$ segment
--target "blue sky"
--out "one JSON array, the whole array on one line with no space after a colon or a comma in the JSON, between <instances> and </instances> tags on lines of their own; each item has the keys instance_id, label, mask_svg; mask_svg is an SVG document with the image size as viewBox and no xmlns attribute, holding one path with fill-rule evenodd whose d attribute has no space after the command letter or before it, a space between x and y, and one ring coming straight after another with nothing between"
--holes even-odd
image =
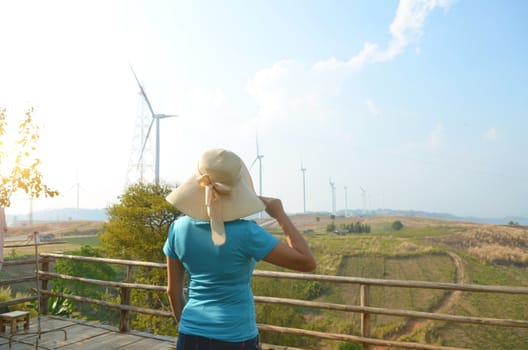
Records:
<instances>
[{"instance_id":1,"label":"blue sky","mask_svg":"<svg viewBox=\"0 0 528 350\"><path fill-rule=\"evenodd\" d=\"M236 151L249 166L256 156L255 141L257 131L263 160L263 194L282 198L288 212L303 211L301 161L306 168L306 210L331 210L330 179L335 183L337 208L345 209L345 185L349 209L409 209L488 217L528 214L525 152L527 148L528 54L528 3L520 1L377 1L102 1L0 2L0 41L4 53L0 57L0 103L13 116L31 105L36 108L35 120L41 126L40 155L46 181L63 193L59 198L34 201L34 210L76 206L76 179L80 185L80 207L99 208L113 204L124 188L133 151L134 128L141 105L136 84L128 64L133 66L157 113L178 114L179 118L162 120L161 180L167 184L178 184L191 174L202 151L216 146ZM18 194L8 214L28 212L28 199ZM258 168L252 168L253 181L258 185ZM368 196L364 203L360 188L364 188Z\"/></svg>"}]
</instances>

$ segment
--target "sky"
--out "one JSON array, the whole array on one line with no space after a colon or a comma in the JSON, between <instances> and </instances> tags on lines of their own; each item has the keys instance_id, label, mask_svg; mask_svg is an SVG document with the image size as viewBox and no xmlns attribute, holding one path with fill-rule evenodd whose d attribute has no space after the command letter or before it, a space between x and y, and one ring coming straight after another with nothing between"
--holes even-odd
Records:
<instances>
[{"instance_id":1,"label":"sky","mask_svg":"<svg viewBox=\"0 0 528 350\"><path fill-rule=\"evenodd\" d=\"M191 176L202 152L210 148L224 148L236 152L249 167L257 155L256 142L262 157L262 194L280 198L289 213L304 212L302 165L305 169L307 211L332 211L332 181L335 185L336 209L369 209L420 210L483 217L528 216L527 108L528 104L528 2L511 0L329 1L168 1L16 1L0 0L0 103L12 121L34 106L34 122L40 126L39 154L45 183L62 193L57 198L33 200L33 211L68 207L105 208L117 203L127 184L137 178L140 120L150 120L130 67L134 69L156 113L179 115L160 121L160 182L173 186ZM23 193L15 195L7 214L23 214L29 212L29 200ZM153 132L143 162L153 165ZM258 161L250 170L259 193Z\"/></svg>"}]
</instances>

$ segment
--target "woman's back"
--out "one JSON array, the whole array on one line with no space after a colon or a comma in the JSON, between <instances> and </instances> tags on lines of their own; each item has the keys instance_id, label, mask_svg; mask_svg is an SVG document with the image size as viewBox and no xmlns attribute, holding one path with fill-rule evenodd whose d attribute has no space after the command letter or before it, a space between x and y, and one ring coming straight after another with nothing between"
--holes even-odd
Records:
<instances>
[{"instance_id":1,"label":"woman's back","mask_svg":"<svg viewBox=\"0 0 528 350\"><path fill-rule=\"evenodd\" d=\"M241 341L256 335L254 304L250 281L256 261L263 259L277 244L277 239L252 221L238 220L225 223L227 242L220 246L214 245L211 239L211 231L209 222L201 221L185 216L174 222L169 232L169 236L163 251L170 257L178 258L182 263L189 276L188 297L180 322L181 333L193 334L232 341Z\"/></svg>"}]
</instances>

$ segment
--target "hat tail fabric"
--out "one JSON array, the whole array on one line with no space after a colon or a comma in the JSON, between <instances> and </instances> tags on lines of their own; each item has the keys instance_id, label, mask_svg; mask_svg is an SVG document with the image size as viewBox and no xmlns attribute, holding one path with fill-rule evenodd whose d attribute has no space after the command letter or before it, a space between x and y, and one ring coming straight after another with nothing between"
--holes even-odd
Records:
<instances>
[{"instance_id":1,"label":"hat tail fabric","mask_svg":"<svg viewBox=\"0 0 528 350\"><path fill-rule=\"evenodd\" d=\"M230 194L232 190L230 186L220 183L212 183L208 175L203 175L199 181L201 186L205 187L205 203L210 221L213 243L217 246L222 245L226 242L224 222L222 212L222 204L220 194Z\"/></svg>"}]
</instances>

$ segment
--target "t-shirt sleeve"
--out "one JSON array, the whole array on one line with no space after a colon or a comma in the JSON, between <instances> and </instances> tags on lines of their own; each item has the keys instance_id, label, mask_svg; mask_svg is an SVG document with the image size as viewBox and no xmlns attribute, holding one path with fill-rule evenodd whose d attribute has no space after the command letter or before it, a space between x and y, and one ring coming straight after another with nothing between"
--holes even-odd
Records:
<instances>
[{"instance_id":1,"label":"t-shirt sleeve","mask_svg":"<svg viewBox=\"0 0 528 350\"><path fill-rule=\"evenodd\" d=\"M175 223L173 222L170 227L168 231L168 235L165 243L163 247L163 253L170 258L174 259L178 257L175 250Z\"/></svg>"},{"instance_id":2,"label":"t-shirt sleeve","mask_svg":"<svg viewBox=\"0 0 528 350\"><path fill-rule=\"evenodd\" d=\"M249 221L248 249L249 253L257 262L261 260L268 255L271 250L276 246L279 241L279 239L270 233L253 221Z\"/></svg>"}]
</instances>

